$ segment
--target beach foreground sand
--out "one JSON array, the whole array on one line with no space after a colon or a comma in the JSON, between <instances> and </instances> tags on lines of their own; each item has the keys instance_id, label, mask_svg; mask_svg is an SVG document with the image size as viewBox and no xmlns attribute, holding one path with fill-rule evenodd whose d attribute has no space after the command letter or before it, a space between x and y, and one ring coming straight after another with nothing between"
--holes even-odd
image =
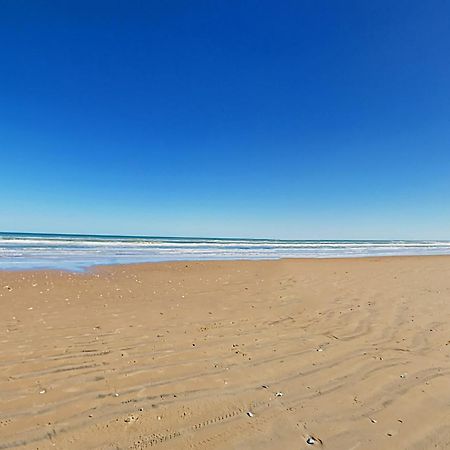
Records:
<instances>
[{"instance_id":1,"label":"beach foreground sand","mask_svg":"<svg viewBox=\"0 0 450 450\"><path fill-rule=\"evenodd\" d=\"M60 272L0 272L0 448L55 449L288 449L314 448L345 449L419 449L450 448L450 257L399 257L358 259L172 263L101 267L83 275Z\"/></svg>"}]
</instances>

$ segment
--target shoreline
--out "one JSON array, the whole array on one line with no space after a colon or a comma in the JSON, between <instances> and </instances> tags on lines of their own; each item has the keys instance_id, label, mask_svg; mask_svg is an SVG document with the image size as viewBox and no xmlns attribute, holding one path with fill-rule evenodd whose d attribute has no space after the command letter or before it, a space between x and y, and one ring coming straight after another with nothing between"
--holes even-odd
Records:
<instances>
[{"instance_id":1,"label":"shoreline","mask_svg":"<svg viewBox=\"0 0 450 450\"><path fill-rule=\"evenodd\" d=\"M414 254L408 255L405 254L401 255L356 256L326 257L287 257L260 259L205 259L154 261L102 264L94 264L81 270L75 270L47 267L49 268L20 268L16 269L6 268L7 269L0 268L0 274L4 273L55 272L60 272L70 274L87 274L95 272L98 269L105 269L117 267L150 266L154 265L179 264L212 263L265 262L288 261L327 261L366 260L368 261L381 259L422 258L449 258L450 254Z\"/></svg>"},{"instance_id":2,"label":"shoreline","mask_svg":"<svg viewBox=\"0 0 450 450\"><path fill-rule=\"evenodd\" d=\"M0 271L0 449L144 449L156 446L162 449L260 449L309 448L307 439L312 437L325 448L355 448L374 449L447 447L450 443L450 426L448 419L450 364L450 337L446 318L450 315L450 259L446 256L401 256L382 257L257 260L186 261L97 266L90 272L67 272L60 270Z\"/></svg>"},{"instance_id":3,"label":"shoreline","mask_svg":"<svg viewBox=\"0 0 450 450\"><path fill-rule=\"evenodd\" d=\"M322 259L401 256L450 255L450 240L439 241L435 240L288 240L231 238L227 239L213 238L135 237L118 236L28 235L13 233L0 234L0 267L4 270L54 269L77 272L87 270L91 267L100 265L149 263L179 261L260 260L275 260L287 258L318 258Z\"/></svg>"}]
</instances>

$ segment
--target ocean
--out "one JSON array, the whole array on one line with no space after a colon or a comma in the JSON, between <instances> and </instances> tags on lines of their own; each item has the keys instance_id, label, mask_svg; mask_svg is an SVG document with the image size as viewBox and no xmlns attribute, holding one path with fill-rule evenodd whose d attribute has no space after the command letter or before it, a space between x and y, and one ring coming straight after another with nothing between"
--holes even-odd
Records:
<instances>
[{"instance_id":1,"label":"ocean","mask_svg":"<svg viewBox=\"0 0 450 450\"><path fill-rule=\"evenodd\" d=\"M107 236L93 235L43 234L19 233L0 233L0 269L16 270L23 269L42 269L47 268L80 271L95 265L106 264L191 260L275 259L282 258L316 258L339 257L388 256L397 255L439 255L450 254L450 241L367 240L290 240L166 237Z\"/></svg>"}]
</instances>

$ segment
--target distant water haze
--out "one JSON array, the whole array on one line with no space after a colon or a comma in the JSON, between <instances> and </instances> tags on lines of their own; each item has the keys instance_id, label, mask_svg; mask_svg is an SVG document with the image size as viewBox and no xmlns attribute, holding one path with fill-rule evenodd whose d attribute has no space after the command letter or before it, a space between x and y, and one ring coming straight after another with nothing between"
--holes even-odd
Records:
<instances>
[{"instance_id":1,"label":"distant water haze","mask_svg":"<svg viewBox=\"0 0 450 450\"><path fill-rule=\"evenodd\" d=\"M250 259L307 258L348 257L411 255L439 255L450 254L450 241L423 240L419 241L405 240L291 240L212 238L148 237L83 235L11 233L0 233L0 269L14 270L25 269L61 269L75 271L80 271L95 265L188 260L227 260Z\"/></svg>"}]
</instances>

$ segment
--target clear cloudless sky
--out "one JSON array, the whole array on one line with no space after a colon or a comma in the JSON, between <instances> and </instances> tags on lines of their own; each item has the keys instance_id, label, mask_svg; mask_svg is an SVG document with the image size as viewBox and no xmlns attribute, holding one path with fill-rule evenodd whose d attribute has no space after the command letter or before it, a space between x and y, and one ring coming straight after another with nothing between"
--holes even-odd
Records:
<instances>
[{"instance_id":1,"label":"clear cloudless sky","mask_svg":"<svg viewBox=\"0 0 450 450\"><path fill-rule=\"evenodd\" d=\"M450 2L445 0L263 1L238 0L196 1L132 0L82 1L0 0L0 231L13 231L159 235L267 237L284 238L389 238L450 239Z\"/></svg>"}]
</instances>

